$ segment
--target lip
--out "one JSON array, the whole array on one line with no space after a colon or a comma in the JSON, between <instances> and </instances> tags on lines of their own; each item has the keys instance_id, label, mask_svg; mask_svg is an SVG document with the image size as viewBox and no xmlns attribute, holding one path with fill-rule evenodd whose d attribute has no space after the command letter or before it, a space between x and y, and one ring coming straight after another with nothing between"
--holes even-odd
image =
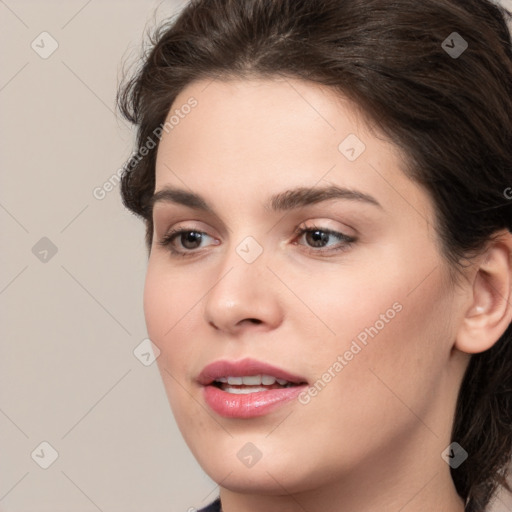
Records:
<instances>
[{"instance_id":1,"label":"lip","mask_svg":"<svg viewBox=\"0 0 512 512\"><path fill-rule=\"evenodd\" d=\"M201 385L206 386L211 384L220 377L235 376L247 376L263 374L269 375L286 380L294 384L306 384L307 382L305 378L293 374L283 369L258 360L248 358L237 361L219 360L214 362L206 366L201 372L197 380Z\"/></svg>"},{"instance_id":2,"label":"lip","mask_svg":"<svg viewBox=\"0 0 512 512\"><path fill-rule=\"evenodd\" d=\"M206 403L212 410L221 416L228 418L249 418L261 416L269 413L279 407L283 406L298 396L307 386L307 381L302 377L293 374L281 368L253 359L247 358L239 361L219 360L206 366L201 372L197 380L202 385L203 396ZM297 385L286 388L272 389L245 394L237 394L229 393L213 385L214 381L219 377L260 375L259 374L271 375L277 378L284 379Z\"/></svg>"}]
</instances>

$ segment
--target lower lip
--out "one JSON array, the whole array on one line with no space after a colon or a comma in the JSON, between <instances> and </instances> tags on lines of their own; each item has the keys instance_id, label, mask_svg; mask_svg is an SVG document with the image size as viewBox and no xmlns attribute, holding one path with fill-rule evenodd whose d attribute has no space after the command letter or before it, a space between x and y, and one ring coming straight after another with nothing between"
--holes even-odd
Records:
<instances>
[{"instance_id":1,"label":"lower lip","mask_svg":"<svg viewBox=\"0 0 512 512\"><path fill-rule=\"evenodd\" d=\"M272 411L297 397L306 387L306 385L294 386L286 388L274 389L246 394L236 394L226 392L213 385L203 386L204 397L206 402L213 411L224 417L231 418L250 418L264 415Z\"/></svg>"}]
</instances>

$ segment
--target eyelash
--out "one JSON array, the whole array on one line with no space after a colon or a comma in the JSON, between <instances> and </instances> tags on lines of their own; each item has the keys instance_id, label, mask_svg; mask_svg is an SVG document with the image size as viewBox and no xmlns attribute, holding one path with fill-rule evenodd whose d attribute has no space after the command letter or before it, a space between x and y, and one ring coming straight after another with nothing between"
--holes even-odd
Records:
<instances>
[{"instance_id":1,"label":"eyelash","mask_svg":"<svg viewBox=\"0 0 512 512\"><path fill-rule=\"evenodd\" d=\"M307 252L314 253L324 253L341 252L349 250L357 240L356 238L346 235L342 233L318 226L312 226L305 228L295 228L294 233L298 238L307 233L318 231L328 235L334 236L341 240L344 244L334 249L327 249L317 248L320 250L315 250L315 248L310 247ZM175 256L182 257L190 257L197 254L198 250L187 250L183 252L175 250L172 246L174 239L185 233L198 233L202 235L208 235L207 233L193 229L184 228L172 230L163 236L158 242L159 245L167 248L173 257Z\"/></svg>"}]
</instances>

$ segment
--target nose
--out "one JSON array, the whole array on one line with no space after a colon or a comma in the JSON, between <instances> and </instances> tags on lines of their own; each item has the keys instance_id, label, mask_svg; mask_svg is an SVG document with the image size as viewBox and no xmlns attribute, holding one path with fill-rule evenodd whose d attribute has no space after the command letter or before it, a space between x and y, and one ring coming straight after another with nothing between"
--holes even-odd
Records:
<instances>
[{"instance_id":1,"label":"nose","mask_svg":"<svg viewBox=\"0 0 512 512\"><path fill-rule=\"evenodd\" d=\"M237 252L236 248L230 248L229 253L223 259L216 272L216 278L205 298L204 305L205 321L215 329L230 334L238 334L247 329L255 329L261 331L275 329L282 320L282 303L279 299L279 282L271 271L267 268L268 258L265 250L253 261L244 258L242 252Z\"/></svg>"}]
</instances>

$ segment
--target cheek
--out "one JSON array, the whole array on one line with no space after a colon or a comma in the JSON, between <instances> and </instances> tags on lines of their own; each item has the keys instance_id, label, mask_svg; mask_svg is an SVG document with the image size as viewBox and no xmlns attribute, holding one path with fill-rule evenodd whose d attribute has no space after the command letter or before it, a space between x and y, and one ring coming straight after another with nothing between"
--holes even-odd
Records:
<instances>
[{"instance_id":1,"label":"cheek","mask_svg":"<svg viewBox=\"0 0 512 512\"><path fill-rule=\"evenodd\" d=\"M355 403L365 402L374 404L374 409L367 411L369 420L379 410L386 424L393 425L399 417L406 421L408 417L414 422L415 416L411 414L409 408L421 417L427 416L432 404L432 396L443 381L443 371L450 356L452 329L450 322L450 296L444 290L438 274L411 293L414 281L409 281L410 286L397 288L389 287L391 294L385 294L373 303L381 305L379 311L369 310L367 316L362 312L357 322L366 321L355 336L356 342L362 333L365 343L358 343L361 349L350 364L350 377L346 375L344 394ZM355 337L351 331L351 341Z\"/></svg>"},{"instance_id":2,"label":"cheek","mask_svg":"<svg viewBox=\"0 0 512 512\"><path fill-rule=\"evenodd\" d=\"M173 343L178 331L183 338L183 333L187 326L193 304L193 297L187 297L192 294L187 291L187 287L178 286L175 279L161 268L150 260L147 270L144 289L143 302L144 313L147 330L149 337L160 349L161 355L158 359L159 364L164 365L174 372L174 369L168 365L172 362L175 367L182 359L183 355L180 355L180 349L191 345L187 343Z\"/></svg>"},{"instance_id":3,"label":"cheek","mask_svg":"<svg viewBox=\"0 0 512 512\"><path fill-rule=\"evenodd\" d=\"M299 351L307 355L312 374L318 379L329 370L342 378L334 379L340 387L339 391L347 400L374 399L379 396L385 398L392 395L386 384L412 403L422 399L424 386L434 387L449 357L453 330L450 319L451 297L444 283L440 268L432 272L436 264L423 267L409 263L387 265L381 260L381 270L374 272L343 272L343 278L324 275L316 287L311 279L294 289L298 297L304 297L309 309L294 317L300 324ZM341 365L334 367L339 355L343 358ZM417 276L428 276L424 281ZM310 351L314 340L314 353Z\"/></svg>"},{"instance_id":4,"label":"cheek","mask_svg":"<svg viewBox=\"0 0 512 512\"><path fill-rule=\"evenodd\" d=\"M197 356L197 347L191 338L194 331L191 324L194 320L193 306L198 300L197 296L189 291L186 286L179 286L178 281L164 269L150 260L147 269L143 297L145 321L149 338L160 348L160 355L156 360L168 399L179 426L186 424L191 417L195 417L199 411L193 410L195 402L190 400L190 383L186 374L192 360Z\"/></svg>"},{"instance_id":5,"label":"cheek","mask_svg":"<svg viewBox=\"0 0 512 512\"><path fill-rule=\"evenodd\" d=\"M155 340L167 341L171 340L177 329L186 324L188 315L199 298L197 288L191 285L187 286L187 280L181 276L169 271L165 264L159 261L160 257L152 255L148 264L145 280L143 302L145 320L150 336L154 336Z\"/></svg>"},{"instance_id":6,"label":"cheek","mask_svg":"<svg viewBox=\"0 0 512 512\"><path fill-rule=\"evenodd\" d=\"M300 334L296 342L301 344L300 350L304 353L310 353L314 342L313 360L321 360L323 365L327 362L324 357L341 354L350 348L352 340L357 339L363 343L370 340L377 331L379 339L385 331L403 315L403 298L406 294L403 275L391 267L386 268L386 272L380 271L371 272L354 264L349 267L334 266L327 271L317 272L316 277L311 277L298 279L295 274L281 275L285 283L293 283L293 292L300 302L293 297L289 298L286 306L291 322L296 324L296 329ZM316 371L323 370L319 366Z\"/></svg>"},{"instance_id":7,"label":"cheek","mask_svg":"<svg viewBox=\"0 0 512 512\"><path fill-rule=\"evenodd\" d=\"M405 280L402 273L401 281L376 280L366 293L370 300L353 304L350 300L352 289L347 286L334 305L322 294L317 294L318 301L313 304L326 314L323 318L337 334L324 336L316 343L314 352L306 345L312 341L303 339L302 353L306 354L319 391L299 410L302 431L315 431L318 439L329 438L333 431L343 431L340 441L329 444L327 457L334 462L343 458L352 461L378 446L394 445L400 437L415 429L425 428L417 419L428 417L433 407L433 397L442 390L443 377L442 373L449 355L451 330L450 321L450 300L437 275L412 293L414 280ZM362 424L367 442L361 443ZM287 434L293 439L294 431Z\"/></svg>"},{"instance_id":8,"label":"cheek","mask_svg":"<svg viewBox=\"0 0 512 512\"><path fill-rule=\"evenodd\" d=\"M145 281L143 299L143 306L146 325L150 339L160 347L160 342L164 334L171 326L170 321L173 320L167 316L166 311L170 311L170 301L169 294L164 292L165 288L165 284L164 280L158 278L151 261L148 265Z\"/></svg>"}]
</instances>

